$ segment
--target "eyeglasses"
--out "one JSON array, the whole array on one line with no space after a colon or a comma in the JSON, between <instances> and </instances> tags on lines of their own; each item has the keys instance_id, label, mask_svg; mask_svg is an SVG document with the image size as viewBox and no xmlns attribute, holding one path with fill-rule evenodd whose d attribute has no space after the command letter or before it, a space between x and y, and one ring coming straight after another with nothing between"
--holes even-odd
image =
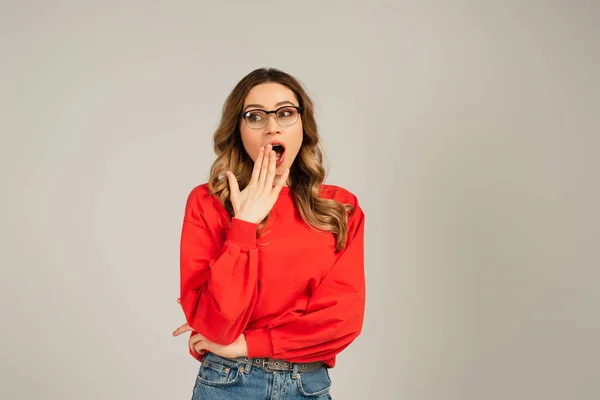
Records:
<instances>
[{"instance_id":1,"label":"eyeglasses","mask_svg":"<svg viewBox=\"0 0 600 400\"><path fill-rule=\"evenodd\" d=\"M239 114L245 121L248 127L252 129L259 129L265 127L268 121L268 115L272 113L275 114L275 118L278 124L282 126L290 126L296 123L300 114L302 113L304 107L290 106L284 106L272 111L268 111L259 109L250 110Z\"/></svg>"}]
</instances>

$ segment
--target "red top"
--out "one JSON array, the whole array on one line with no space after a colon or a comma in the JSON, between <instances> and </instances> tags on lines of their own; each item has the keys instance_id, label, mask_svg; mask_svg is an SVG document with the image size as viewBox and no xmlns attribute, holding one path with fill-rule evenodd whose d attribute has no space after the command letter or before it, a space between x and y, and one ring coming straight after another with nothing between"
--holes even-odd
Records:
<instances>
[{"instance_id":1,"label":"red top","mask_svg":"<svg viewBox=\"0 0 600 400\"><path fill-rule=\"evenodd\" d=\"M217 199L209 194L207 183L194 188L187 199L182 231L180 268L181 278L181 304L189 326L213 342L226 345L235 341L244 332L248 347L248 357L257 358L269 357L295 362L325 361L330 368L335 365L336 355L346 348L362 331L365 305L364 251L364 214L355 195L340 187L322 184L320 196L355 206L349 217L347 243L344 250L335 254L336 239L332 233L316 231L304 223L294 203L291 189L284 186L271 212L264 236L256 238L257 224L231 218ZM190 350L195 359L202 360L204 356Z\"/></svg>"}]
</instances>

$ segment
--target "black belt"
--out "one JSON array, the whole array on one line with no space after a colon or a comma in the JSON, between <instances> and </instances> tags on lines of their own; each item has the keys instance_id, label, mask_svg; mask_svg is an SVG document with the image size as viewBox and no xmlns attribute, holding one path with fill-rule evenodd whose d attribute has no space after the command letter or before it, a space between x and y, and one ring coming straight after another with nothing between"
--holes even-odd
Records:
<instances>
[{"instance_id":1,"label":"black belt","mask_svg":"<svg viewBox=\"0 0 600 400\"><path fill-rule=\"evenodd\" d=\"M251 362L251 366L257 366L268 370L277 371L292 371L296 364L298 372L312 372L317 370L325 364L323 361L319 361L306 363L293 363L285 360L266 358L258 358L239 357L231 359L243 363Z\"/></svg>"}]
</instances>

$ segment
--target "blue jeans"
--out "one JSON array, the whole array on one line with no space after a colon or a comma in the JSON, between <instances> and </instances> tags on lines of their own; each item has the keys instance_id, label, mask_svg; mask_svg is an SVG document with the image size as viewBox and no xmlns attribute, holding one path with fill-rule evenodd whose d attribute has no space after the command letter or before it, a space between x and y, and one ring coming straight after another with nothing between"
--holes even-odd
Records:
<instances>
[{"instance_id":1,"label":"blue jeans","mask_svg":"<svg viewBox=\"0 0 600 400\"><path fill-rule=\"evenodd\" d=\"M303 399L324 400L333 400L329 394L331 383L327 367L323 366L313 372L300 372L296 368L292 371L271 371L240 361L224 358L212 353L207 353L200 366L193 392L192 400L299 400Z\"/></svg>"}]
</instances>

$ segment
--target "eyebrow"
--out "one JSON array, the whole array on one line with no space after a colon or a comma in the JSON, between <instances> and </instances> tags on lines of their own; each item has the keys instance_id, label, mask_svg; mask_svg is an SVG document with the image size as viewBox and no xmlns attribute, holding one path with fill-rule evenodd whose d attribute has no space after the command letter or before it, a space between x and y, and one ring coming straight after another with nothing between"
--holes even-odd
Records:
<instances>
[{"instance_id":1,"label":"eyebrow","mask_svg":"<svg viewBox=\"0 0 600 400\"><path fill-rule=\"evenodd\" d=\"M251 107L264 109L265 107L264 105L258 104L249 104L245 106L244 109L245 110ZM288 100L280 102L279 102L275 104L275 108L276 107L286 104L289 104L295 106L295 104L290 101L286 101Z\"/></svg>"}]
</instances>

